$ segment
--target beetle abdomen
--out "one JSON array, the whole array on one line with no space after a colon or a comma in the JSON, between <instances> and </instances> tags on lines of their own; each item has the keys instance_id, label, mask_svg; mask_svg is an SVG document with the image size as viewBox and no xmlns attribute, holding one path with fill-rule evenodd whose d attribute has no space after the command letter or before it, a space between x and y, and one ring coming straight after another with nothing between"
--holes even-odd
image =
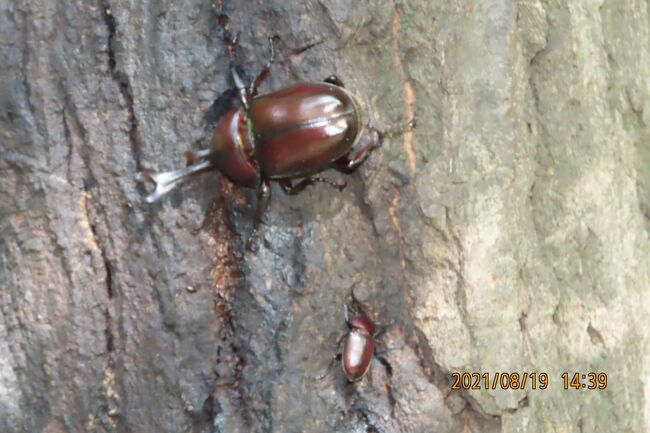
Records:
<instances>
[{"instance_id":1,"label":"beetle abdomen","mask_svg":"<svg viewBox=\"0 0 650 433\"><path fill-rule=\"evenodd\" d=\"M373 337L360 331L352 330L347 336L343 353L342 362L343 371L349 381L357 381L361 379L368 370L374 353L374 341Z\"/></svg>"},{"instance_id":2,"label":"beetle abdomen","mask_svg":"<svg viewBox=\"0 0 650 433\"><path fill-rule=\"evenodd\" d=\"M326 169L332 162L346 153L357 142L362 131L361 114L358 104L354 97L342 88L324 83L307 83L293 86L252 99L249 115L254 129L256 158L259 162L262 175L268 178L280 178L306 176Z\"/></svg>"}]
</instances>

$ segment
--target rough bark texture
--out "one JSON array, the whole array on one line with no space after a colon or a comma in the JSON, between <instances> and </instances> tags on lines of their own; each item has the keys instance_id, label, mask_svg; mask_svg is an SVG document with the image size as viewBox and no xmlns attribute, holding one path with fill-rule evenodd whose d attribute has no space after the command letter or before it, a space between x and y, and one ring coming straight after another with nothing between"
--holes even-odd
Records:
<instances>
[{"instance_id":1,"label":"rough bark texture","mask_svg":"<svg viewBox=\"0 0 650 433\"><path fill-rule=\"evenodd\" d=\"M180 166L182 151L208 145L212 102L230 87L225 51L217 39L208 1L63 0L0 2L0 432L546 432L650 431L650 367L647 318L650 305L650 3L642 0L413 0L408 2L321 0L256 0L227 4L233 27L241 30L241 59L250 76L266 61L268 34L281 36L277 62L264 90L335 73L363 100L374 125L388 125L417 111L420 126L412 133L390 140L350 179L343 194L321 184L296 197L285 197L276 186L258 251L245 251L255 194L232 186L217 174L206 174L153 206L142 204L144 189L133 177L142 166L158 170ZM321 382L313 379L325 370L344 327L342 306L353 289L377 320L390 324L383 339L393 375L375 361L372 380L347 385L338 367ZM548 372L548 389L450 391L453 372ZM563 390L561 374L607 372L607 390ZM297 48L320 43L299 54Z\"/></svg>"}]
</instances>

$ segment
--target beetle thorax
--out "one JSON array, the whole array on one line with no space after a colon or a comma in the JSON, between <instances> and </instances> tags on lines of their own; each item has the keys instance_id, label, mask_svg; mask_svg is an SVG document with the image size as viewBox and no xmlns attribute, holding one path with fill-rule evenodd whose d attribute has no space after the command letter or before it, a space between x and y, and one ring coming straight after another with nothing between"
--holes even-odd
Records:
<instances>
[{"instance_id":1,"label":"beetle thorax","mask_svg":"<svg viewBox=\"0 0 650 433\"><path fill-rule=\"evenodd\" d=\"M365 315L361 314L355 314L349 318L348 324L352 332L353 331L361 332L372 337L373 333L373 326L371 322Z\"/></svg>"}]
</instances>

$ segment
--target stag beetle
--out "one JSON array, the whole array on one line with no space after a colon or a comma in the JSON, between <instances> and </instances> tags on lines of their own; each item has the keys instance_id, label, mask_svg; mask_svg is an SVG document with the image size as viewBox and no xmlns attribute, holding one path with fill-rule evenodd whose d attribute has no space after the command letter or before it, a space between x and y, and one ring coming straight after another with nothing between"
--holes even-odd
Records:
<instances>
[{"instance_id":1,"label":"stag beetle","mask_svg":"<svg viewBox=\"0 0 650 433\"><path fill-rule=\"evenodd\" d=\"M382 142L384 138L414 126L414 118L406 126L394 131L381 131L366 125L373 135L363 139L364 123L360 101L344 87L340 79L332 75L320 83L299 83L266 94L258 95L258 88L268 76L275 57L273 38L269 38L270 60L247 87L235 66L232 57L238 38L232 37L224 25L224 15L217 13L220 23L224 27L226 44L231 60L231 75L237 91L240 107L231 108L216 125L209 149L186 153L187 167L167 172L153 173L145 170L138 174L139 180L152 182L156 189L145 198L148 203L154 202L187 178L209 170L218 170L237 185L257 189L258 203L254 221L256 226L260 221L271 195L270 182L277 181L288 195L298 194L314 182L325 182L341 191L346 186L315 175L330 168L349 174L355 171Z\"/></svg>"},{"instance_id":2,"label":"stag beetle","mask_svg":"<svg viewBox=\"0 0 650 433\"><path fill-rule=\"evenodd\" d=\"M338 346L339 348L343 342L343 351L338 353L332 360L326 371L323 375L316 377L320 380L327 376L327 375L336 361L340 361L344 374L349 382L356 382L361 380L369 371L373 357L376 357L386 369L389 376L392 376L392 368L389 362L384 358L376 354L377 342L377 337L385 331L385 327L377 327L370 319L363 309L358 301L353 296L353 304L350 306L344 303L344 313L345 321L349 331L339 339Z\"/></svg>"}]
</instances>

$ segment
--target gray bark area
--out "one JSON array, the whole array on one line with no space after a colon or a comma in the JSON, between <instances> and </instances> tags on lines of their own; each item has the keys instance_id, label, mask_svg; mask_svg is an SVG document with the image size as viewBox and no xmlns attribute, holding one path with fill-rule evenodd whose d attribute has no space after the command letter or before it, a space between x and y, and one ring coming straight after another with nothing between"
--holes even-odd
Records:
<instances>
[{"instance_id":1,"label":"gray bark area","mask_svg":"<svg viewBox=\"0 0 650 433\"><path fill-rule=\"evenodd\" d=\"M320 184L295 197L284 196L276 185L257 251L243 248L250 229L254 193L233 186L216 173L205 174L152 206L141 203L145 190L133 177L141 167L163 170L181 166L183 151L207 146L212 126L205 118L214 100L230 87L225 51L217 39L208 1L1 1L0 5L0 432L567 432L650 431L650 369L647 324L650 302L650 3L642 0L412 1L397 3L374 0L245 1L227 4L233 28L241 30L241 61L250 77L267 61L267 35L279 34L278 61L263 89L274 89L298 80L319 80L335 72L363 102L374 126L392 125L416 111L420 122L415 132L388 140L348 182L343 194ZM375 361L371 379L348 385L338 367L319 382L344 331L343 306L353 289L377 321L390 325L382 339L393 375ZM548 373L548 389L451 391L454 372ZM607 390L563 390L561 373L606 372ZM318 42L314 47L297 54L296 49Z\"/></svg>"}]
</instances>

